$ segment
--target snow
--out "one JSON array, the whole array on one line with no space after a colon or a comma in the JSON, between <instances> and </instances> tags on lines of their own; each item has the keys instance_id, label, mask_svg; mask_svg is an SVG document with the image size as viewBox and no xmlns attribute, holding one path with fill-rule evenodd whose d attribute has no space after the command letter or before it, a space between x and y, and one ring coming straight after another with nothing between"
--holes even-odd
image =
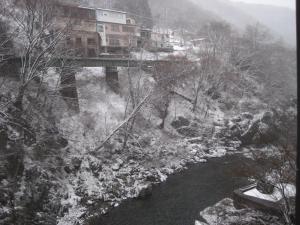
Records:
<instances>
[{"instance_id":1,"label":"snow","mask_svg":"<svg viewBox=\"0 0 300 225\"><path fill-rule=\"evenodd\" d=\"M226 225L239 224L243 225L250 224L257 224L258 219L262 224L271 225L280 225L275 221L279 221L276 218L250 208L240 209L235 209L232 199L227 198L222 200L213 206L207 208L201 212L200 211L200 216L204 219L207 224L212 225ZM195 225L199 225L196 222ZM205 223L202 225L206 225Z\"/></svg>"},{"instance_id":2,"label":"snow","mask_svg":"<svg viewBox=\"0 0 300 225\"><path fill-rule=\"evenodd\" d=\"M269 201L276 202L281 199L281 198L274 193L270 195L268 194L264 194L260 192L255 188L254 188L250 190L243 193L246 195L254 197L261 199L267 200Z\"/></svg>"},{"instance_id":3,"label":"snow","mask_svg":"<svg viewBox=\"0 0 300 225\"><path fill-rule=\"evenodd\" d=\"M57 225L69 225L80 224L84 221L82 219L78 219L86 212L86 208L82 207L76 207L78 206L71 208L70 207L68 214L63 217L59 220Z\"/></svg>"},{"instance_id":4,"label":"snow","mask_svg":"<svg viewBox=\"0 0 300 225\"><path fill-rule=\"evenodd\" d=\"M271 194L264 194L260 192L255 188L251 189L251 190L244 192L244 194L250 196L265 200L269 201L276 202L282 199L283 197L283 193L284 191L284 196L289 197L294 197L296 194L296 188L294 185L290 184L281 184L283 185L278 185L274 188L274 192Z\"/></svg>"},{"instance_id":5,"label":"snow","mask_svg":"<svg viewBox=\"0 0 300 225\"><path fill-rule=\"evenodd\" d=\"M187 47L186 46L182 46L174 45L173 47L175 51L186 51L187 49Z\"/></svg>"}]
</instances>

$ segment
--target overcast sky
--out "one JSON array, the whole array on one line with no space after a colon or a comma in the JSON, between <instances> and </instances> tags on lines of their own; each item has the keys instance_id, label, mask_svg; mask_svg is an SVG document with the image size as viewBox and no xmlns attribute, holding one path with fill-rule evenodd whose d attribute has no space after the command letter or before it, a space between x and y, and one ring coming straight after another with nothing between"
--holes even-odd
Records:
<instances>
[{"instance_id":1,"label":"overcast sky","mask_svg":"<svg viewBox=\"0 0 300 225\"><path fill-rule=\"evenodd\" d=\"M297 0L231 0L231 1L251 3L260 4L264 4L280 6L289 7L287 8L295 9L295 1Z\"/></svg>"}]
</instances>

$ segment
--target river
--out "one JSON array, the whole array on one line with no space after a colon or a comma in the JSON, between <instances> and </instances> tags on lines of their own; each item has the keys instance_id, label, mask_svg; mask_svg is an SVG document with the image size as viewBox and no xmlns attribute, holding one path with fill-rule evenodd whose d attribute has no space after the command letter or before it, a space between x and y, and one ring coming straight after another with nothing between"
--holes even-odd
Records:
<instances>
[{"instance_id":1,"label":"river","mask_svg":"<svg viewBox=\"0 0 300 225\"><path fill-rule=\"evenodd\" d=\"M239 174L246 164L253 163L251 160L247 159L240 155L233 155L220 158L210 159L205 163L189 166L189 169L173 175L169 176L166 182L155 186L151 195L145 199L133 199L125 201L118 207L109 212L108 214L94 220L88 225L193 225L196 220L201 220L199 217L199 212L207 207L211 206L224 198L232 196L233 190L249 183L247 179Z\"/></svg>"}]
</instances>

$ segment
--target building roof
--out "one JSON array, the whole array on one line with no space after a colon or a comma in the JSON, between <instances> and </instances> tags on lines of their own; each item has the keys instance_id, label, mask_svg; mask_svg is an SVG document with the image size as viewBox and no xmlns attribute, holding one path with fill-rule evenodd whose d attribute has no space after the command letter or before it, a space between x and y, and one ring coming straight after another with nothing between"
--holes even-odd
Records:
<instances>
[{"instance_id":1,"label":"building roof","mask_svg":"<svg viewBox=\"0 0 300 225\"><path fill-rule=\"evenodd\" d=\"M127 12L110 9L98 8L95 9L98 10L102 10L107 11L120 13L125 14L127 14Z\"/></svg>"},{"instance_id":2,"label":"building roof","mask_svg":"<svg viewBox=\"0 0 300 225\"><path fill-rule=\"evenodd\" d=\"M95 10L100 10L114 12L125 14L127 14L127 12L121 11L110 9L98 8L100 7L96 8L90 7L80 5L77 7L81 8Z\"/></svg>"},{"instance_id":3,"label":"building roof","mask_svg":"<svg viewBox=\"0 0 300 225\"><path fill-rule=\"evenodd\" d=\"M195 39L189 40L193 42L198 41L203 41L207 39L205 38L197 38L199 39Z\"/></svg>"}]
</instances>

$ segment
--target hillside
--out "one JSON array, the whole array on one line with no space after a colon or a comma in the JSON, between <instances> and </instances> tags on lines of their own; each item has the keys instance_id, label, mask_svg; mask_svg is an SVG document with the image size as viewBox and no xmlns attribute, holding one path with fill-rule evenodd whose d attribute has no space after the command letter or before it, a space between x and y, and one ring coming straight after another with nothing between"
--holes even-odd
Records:
<instances>
[{"instance_id":1,"label":"hillside","mask_svg":"<svg viewBox=\"0 0 300 225\"><path fill-rule=\"evenodd\" d=\"M291 46L295 46L296 35L295 22L295 12L288 8L263 5L240 3L232 2L228 0L186 0L182 1L174 0L167 0L162 2L158 0L149 0L149 2L154 18L159 19L159 25L167 24L168 26L177 27L175 28L183 27L191 31L194 31L210 20L224 20L232 24L236 28L242 30L249 24L254 24L258 22L270 29L271 33L275 35L276 39L282 37L285 42Z\"/></svg>"},{"instance_id":2,"label":"hillside","mask_svg":"<svg viewBox=\"0 0 300 225\"><path fill-rule=\"evenodd\" d=\"M292 10L287 8L268 5L256 4L251 4L235 2L232 2L228 0L190 0L202 8L210 11L218 15L225 20L229 22L239 28L243 29L246 25L251 24L258 22L268 27L271 31L277 38L282 37L285 42L291 46L295 46L296 38L296 27L295 12Z\"/></svg>"},{"instance_id":3,"label":"hillside","mask_svg":"<svg viewBox=\"0 0 300 225\"><path fill-rule=\"evenodd\" d=\"M244 26L257 21L225 0L117 0L109 2L105 0L81 0L68 2L96 7L109 7L129 11L137 18L139 25L152 27L151 16L155 26L186 32L198 37L197 41L184 42L171 52L151 52L142 47L132 48L129 41L124 48L116 41L110 44L125 51L120 56L109 50L105 55L100 50L94 58L81 53L92 48L103 47L103 43L95 45L91 33L99 37L99 30L91 32L90 27L96 28L101 23L105 23L105 39L117 40L119 34L108 35L108 31L121 31L128 40L132 36L123 28L131 27L125 23L114 29L117 18L124 18L123 13L117 12L103 13L103 17L112 14L113 20L92 19L96 9L72 8L70 19L81 28L73 27L65 17L65 28L57 29L59 18L51 1L29 0L24 2L26 7L20 7L7 0L6 12L0 15L0 53L5 53L0 56L0 225L139 225L194 224L215 225L224 220L226 225L248 225L263 221L264 225L277 225L292 224L287 221L293 214L294 202L278 201L284 210L282 218L275 216L276 223L268 215L254 211L235 209L231 199L222 201L212 208L198 212L233 194L234 190L251 182L268 184L285 194L287 184L294 187L297 140L297 100L297 81L296 51L266 34L265 26ZM165 183L178 175L182 177L180 181L171 183L172 190L166 188ZM239 163L231 162L232 167L222 170L235 155ZM185 172L190 173L197 166L197 170L189 179ZM201 183L202 187L189 183L187 179ZM208 223L197 223L200 215ZM165 195L155 195L162 189L167 190ZM141 221L135 223L128 220L140 217ZM18 52L18 58L5 52ZM143 204L146 214L138 212ZM70 37L74 38L75 45L70 45ZM94 65L100 61L112 63ZM155 200L159 204L147 205ZM130 61L137 62L132 68ZM16 31L11 37L10 29ZM186 201L177 200L177 195ZM226 20L234 25L225 23L221 20ZM191 207L196 214L191 215ZM197 202L203 203L200 209ZM194 196L186 194L197 192ZM243 223L247 215L247 224ZM207 168L201 167L206 162ZM121 210L129 209L129 213Z\"/></svg>"},{"instance_id":4,"label":"hillside","mask_svg":"<svg viewBox=\"0 0 300 225\"><path fill-rule=\"evenodd\" d=\"M190 31L194 31L200 28L204 24L208 21L213 19L220 18L209 11L205 10L198 6L194 3L189 1L173 0L167 0L163 1L157 0L148 0L152 11L154 21L156 25L167 26L171 27L175 29L185 29Z\"/></svg>"},{"instance_id":5,"label":"hillside","mask_svg":"<svg viewBox=\"0 0 300 225\"><path fill-rule=\"evenodd\" d=\"M287 8L264 5L251 4L237 3L233 5L242 11L250 15L261 23L265 25L273 31L275 35L282 37L284 41L286 41L288 45L295 46L296 44L296 22L295 11Z\"/></svg>"}]
</instances>

